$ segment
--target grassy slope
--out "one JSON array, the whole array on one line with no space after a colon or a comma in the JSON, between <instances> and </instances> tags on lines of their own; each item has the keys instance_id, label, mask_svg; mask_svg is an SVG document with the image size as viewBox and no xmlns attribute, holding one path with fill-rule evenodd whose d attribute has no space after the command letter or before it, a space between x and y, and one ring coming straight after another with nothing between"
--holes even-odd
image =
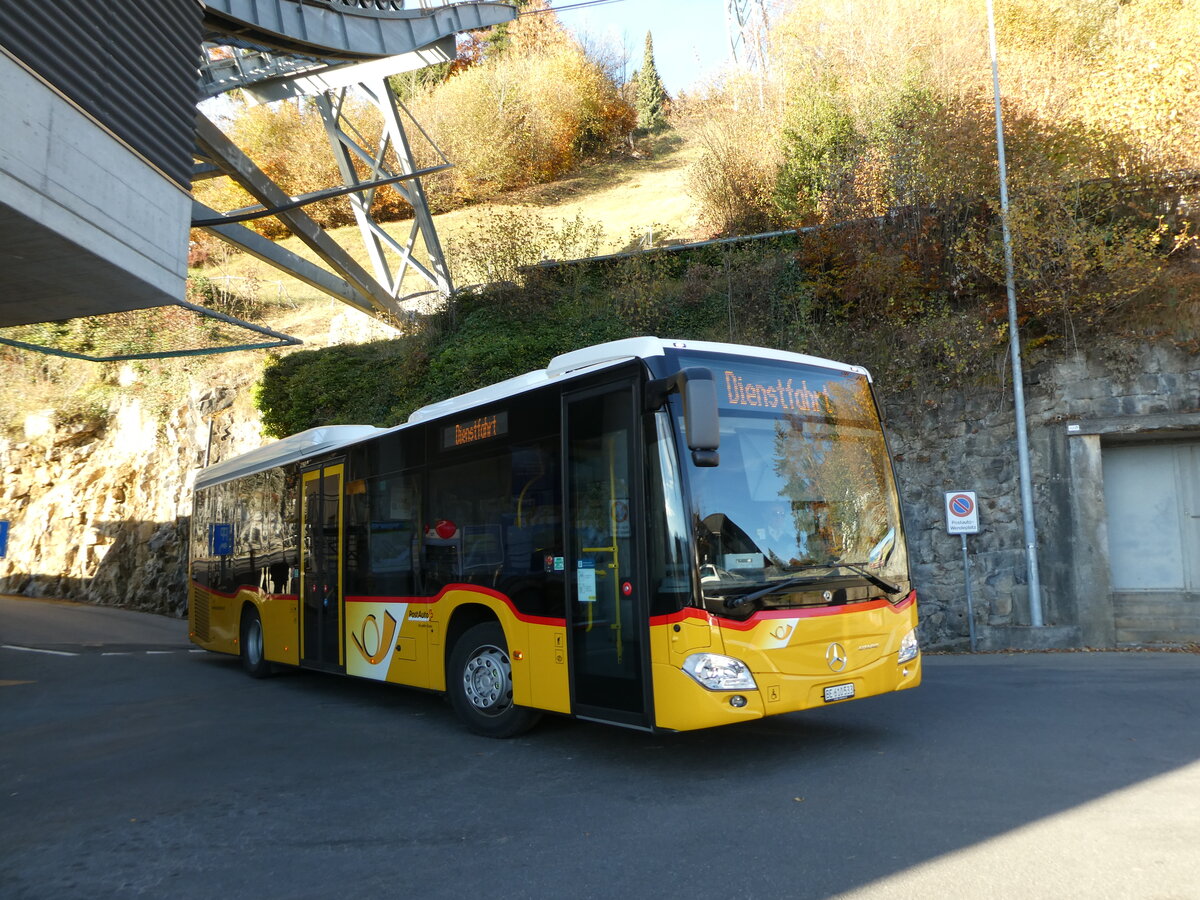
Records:
<instances>
[{"instance_id":1,"label":"grassy slope","mask_svg":"<svg viewBox=\"0 0 1200 900\"><path fill-rule=\"evenodd\" d=\"M686 191L686 168L697 152L676 133L672 132L642 141L637 158L610 159L591 165L567 179L518 191L495 202L435 215L435 226L443 243L452 245L455 235L495 209L531 209L551 219L573 219L577 213L605 230L600 253L623 250L653 227L655 243L686 241L701 238L694 207ZM258 281L260 297L272 302L273 311L263 320L269 325L304 339L307 346L320 346L328 341L329 323L348 308L265 263L238 253L229 253L216 265L201 270L204 275L239 291L249 278ZM331 230L333 238L370 271L370 264L356 226ZM398 241L406 241L411 225L410 221L387 224L384 229ZM282 246L311 260L316 257L294 237L281 241ZM405 279L405 293L426 290L426 282L410 274ZM424 261L424 248L419 246L413 255Z\"/></svg>"}]
</instances>

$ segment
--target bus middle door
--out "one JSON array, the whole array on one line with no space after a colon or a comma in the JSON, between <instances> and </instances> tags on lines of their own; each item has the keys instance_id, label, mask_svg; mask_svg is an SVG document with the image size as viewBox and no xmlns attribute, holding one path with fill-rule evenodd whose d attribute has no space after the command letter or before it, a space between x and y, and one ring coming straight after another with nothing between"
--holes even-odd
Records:
<instances>
[{"instance_id":1,"label":"bus middle door","mask_svg":"<svg viewBox=\"0 0 1200 900\"><path fill-rule=\"evenodd\" d=\"M301 660L304 665L327 670L342 671L344 666L342 631L342 599L343 488L344 464L316 466L301 472L301 538L300 561L301 593Z\"/></svg>"}]
</instances>

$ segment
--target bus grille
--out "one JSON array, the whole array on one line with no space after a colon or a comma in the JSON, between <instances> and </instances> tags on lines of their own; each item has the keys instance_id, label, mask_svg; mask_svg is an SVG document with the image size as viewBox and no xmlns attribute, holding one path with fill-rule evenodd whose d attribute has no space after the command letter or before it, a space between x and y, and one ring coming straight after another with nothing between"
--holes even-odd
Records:
<instances>
[{"instance_id":1,"label":"bus grille","mask_svg":"<svg viewBox=\"0 0 1200 900\"><path fill-rule=\"evenodd\" d=\"M194 590L192 597L192 624L195 637L197 641L206 642L210 640L210 603L207 594Z\"/></svg>"}]
</instances>

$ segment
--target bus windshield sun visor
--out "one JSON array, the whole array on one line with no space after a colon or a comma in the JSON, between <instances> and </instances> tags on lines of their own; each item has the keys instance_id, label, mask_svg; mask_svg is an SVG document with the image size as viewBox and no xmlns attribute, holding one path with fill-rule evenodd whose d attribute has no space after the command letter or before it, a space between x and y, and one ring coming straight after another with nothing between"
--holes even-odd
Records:
<instances>
[{"instance_id":1,"label":"bus windshield sun visor","mask_svg":"<svg viewBox=\"0 0 1200 900\"><path fill-rule=\"evenodd\" d=\"M668 377L648 382L646 389L647 407L652 410L660 408L671 392L680 392L683 402L687 446L692 453L693 463L699 467L714 467L719 465L719 453L720 435L716 387L711 370L701 367L687 367Z\"/></svg>"}]
</instances>

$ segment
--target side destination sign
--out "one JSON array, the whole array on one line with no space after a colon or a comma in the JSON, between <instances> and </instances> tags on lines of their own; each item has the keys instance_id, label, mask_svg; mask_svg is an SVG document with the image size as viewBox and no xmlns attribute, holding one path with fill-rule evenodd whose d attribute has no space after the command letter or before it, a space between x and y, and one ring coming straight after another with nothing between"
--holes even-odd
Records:
<instances>
[{"instance_id":1,"label":"side destination sign","mask_svg":"<svg viewBox=\"0 0 1200 900\"><path fill-rule=\"evenodd\" d=\"M508 433L508 419L506 410L444 427L442 445L443 449L458 447L503 435Z\"/></svg>"}]
</instances>

